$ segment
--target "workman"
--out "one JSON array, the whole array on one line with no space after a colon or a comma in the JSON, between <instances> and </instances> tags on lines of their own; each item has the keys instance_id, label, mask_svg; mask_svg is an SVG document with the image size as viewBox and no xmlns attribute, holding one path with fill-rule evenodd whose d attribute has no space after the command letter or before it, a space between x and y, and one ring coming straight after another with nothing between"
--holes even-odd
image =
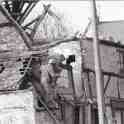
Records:
<instances>
[{"instance_id":1,"label":"workman","mask_svg":"<svg viewBox=\"0 0 124 124\"><path fill-rule=\"evenodd\" d=\"M53 54L55 55L51 55L49 58L49 61L47 65L41 67L41 86L42 84L46 92L45 97L47 103L52 101L52 100L56 99L56 94L55 90L56 92L57 82L58 78L59 78L63 68L61 66L62 63L65 59L64 55L60 54Z\"/></svg>"},{"instance_id":2,"label":"workman","mask_svg":"<svg viewBox=\"0 0 124 124\"><path fill-rule=\"evenodd\" d=\"M47 64L46 65L42 65L40 69L41 70L41 74L40 85L37 85L38 93L39 91L40 96L45 103L47 103L48 106L52 106L56 104L56 102L55 102L57 98L56 89L57 85L57 81L60 76L61 73L63 69L61 66L61 65L65 59L64 55L60 54L56 54L56 53L54 54L49 56L48 58L49 60ZM35 84L36 86L36 83Z\"/></svg>"}]
</instances>

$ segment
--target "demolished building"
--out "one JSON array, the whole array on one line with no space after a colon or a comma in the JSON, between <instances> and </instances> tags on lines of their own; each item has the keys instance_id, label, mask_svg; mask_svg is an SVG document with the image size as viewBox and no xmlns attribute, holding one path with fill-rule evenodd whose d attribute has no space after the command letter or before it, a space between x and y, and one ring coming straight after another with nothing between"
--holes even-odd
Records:
<instances>
[{"instance_id":1,"label":"demolished building","mask_svg":"<svg viewBox=\"0 0 124 124\"><path fill-rule=\"evenodd\" d=\"M68 76L66 70L63 71L59 83L64 87L61 92L61 95L65 98L62 102L61 112L60 109L55 110L62 114L61 115L61 119L63 123L72 124L89 124L88 118L92 120L93 124L98 124L98 114L96 98L96 85L95 78L94 63L93 46L92 48L93 43L92 38L88 38L82 39L76 37L72 37L72 38L64 40L57 41L55 43L48 44L44 47L40 46L40 47L45 49L49 47L50 49L49 52L58 52L62 53L66 56L71 54L75 54L76 59L75 63L72 64L76 94L78 101L75 102L73 97L72 86L70 86ZM102 65L102 74L104 78L104 94L106 110L105 117L106 121L110 124L112 123L123 124L124 120L124 114L123 110L124 108L123 103L124 105L123 91L124 87L123 80L124 76L123 75L124 60L123 54L124 56L124 50L123 52L124 45L108 40L100 40L101 59ZM33 53L37 53L37 51L34 52L32 49L31 53L23 42L23 40L27 41L31 40L25 32L19 32L23 31L20 26L18 33L15 29L19 26L17 22L13 21L10 15L10 19L5 17L9 17L4 9L0 5L1 15L0 13L2 19L1 23L8 21L13 24L15 28L11 27L2 26L0 35L1 39L1 46L2 51L0 57L1 63L4 63L6 68L0 75L1 79L0 84L1 92L6 94L7 93L13 94L13 92L19 92L17 91L13 91L17 84L18 80L22 77L19 72L19 67L20 69L22 63L17 61L20 58L24 58L28 57ZM35 113L37 119L35 123L46 123L46 122L50 124L54 123L49 116L45 109L43 111ZM28 88L27 92L21 91L16 95L23 94L21 98L23 99L24 94L28 94L33 98L32 92ZM83 65L83 75L82 75L81 71L81 67L82 61L81 60L82 54L84 58ZM84 53L81 52L80 47L80 41L83 42L83 47ZM82 83L81 76L84 78ZM51 49L51 46L56 46ZM34 109L31 105L32 111ZM6 45L3 48L2 45ZM14 73L12 73L12 70L14 70ZM27 123L25 120L23 123ZM39 47L37 48L39 51ZM36 46L35 49L36 51ZM9 65L8 63L9 60ZM32 98L31 101L32 103Z\"/></svg>"}]
</instances>

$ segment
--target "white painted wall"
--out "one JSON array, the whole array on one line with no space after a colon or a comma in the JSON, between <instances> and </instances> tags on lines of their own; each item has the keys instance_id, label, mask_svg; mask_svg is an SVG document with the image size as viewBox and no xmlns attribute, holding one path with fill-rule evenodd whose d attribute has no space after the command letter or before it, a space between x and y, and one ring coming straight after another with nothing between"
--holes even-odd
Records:
<instances>
[{"instance_id":1,"label":"white painted wall","mask_svg":"<svg viewBox=\"0 0 124 124\"><path fill-rule=\"evenodd\" d=\"M18 91L20 92L16 91L18 92L12 92L1 94L0 92L0 124L35 124L35 116L33 104L33 95L31 91Z\"/></svg>"}]
</instances>

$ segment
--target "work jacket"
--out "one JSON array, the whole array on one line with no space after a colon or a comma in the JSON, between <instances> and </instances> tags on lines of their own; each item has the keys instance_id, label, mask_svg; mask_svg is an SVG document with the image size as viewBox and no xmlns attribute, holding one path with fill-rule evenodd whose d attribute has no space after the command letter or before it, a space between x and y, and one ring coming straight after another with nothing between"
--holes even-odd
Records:
<instances>
[{"instance_id":1,"label":"work jacket","mask_svg":"<svg viewBox=\"0 0 124 124\"><path fill-rule=\"evenodd\" d=\"M56 95L56 88L57 84L56 84L59 77L60 77L60 73L55 73L54 69L53 71L53 66L50 64L46 65L42 65L41 68L41 82L40 82L44 89L46 93L44 94L43 94L47 102L51 101L51 100L55 99Z\"/></svg>"}]
</instances>

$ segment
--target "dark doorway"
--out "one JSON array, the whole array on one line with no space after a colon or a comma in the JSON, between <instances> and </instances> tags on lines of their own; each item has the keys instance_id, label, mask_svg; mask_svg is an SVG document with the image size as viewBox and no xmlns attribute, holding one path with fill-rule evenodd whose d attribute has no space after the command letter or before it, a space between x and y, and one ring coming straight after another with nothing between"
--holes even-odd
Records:
<instances>
[{"instance_id":1,"label":"dark doorway","mask_svg":"<svg viewBox=\"0 0 124 124\"><path fill-rule=\"evenodd\" d=\"M99 124L98 117L98 109L97 108L93 108L92 111L93 116L92 114L93 119L91 120L93 120L93 124Z\"/></svg>"},{"instance_id":2,"label":"dark doorway","mask_svg":"<svg viewBox=\"0 0 124 124\"><path fill-rule=\"evenodd\" d=\"M79 124L79 119L80 111L80 107L79 106L75 106L74 109L74 124Z\"/></svg>"}]
</instances>

